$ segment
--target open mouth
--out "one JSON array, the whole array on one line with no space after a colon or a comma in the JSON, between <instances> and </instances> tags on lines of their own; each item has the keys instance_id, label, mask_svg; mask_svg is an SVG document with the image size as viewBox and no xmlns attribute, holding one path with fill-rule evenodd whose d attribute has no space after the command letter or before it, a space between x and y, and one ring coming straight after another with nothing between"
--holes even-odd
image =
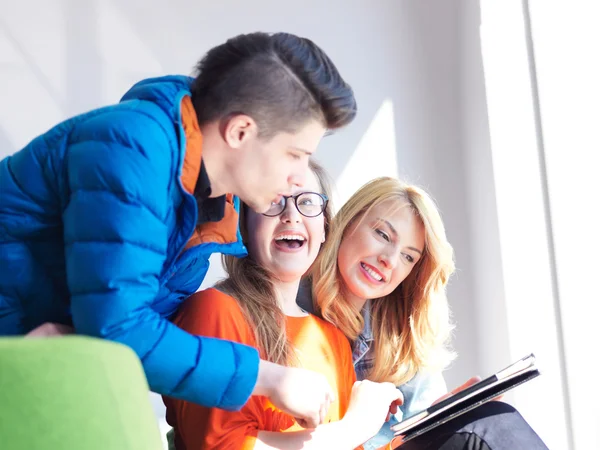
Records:
<instances>
[{"instance_id":1,"label":"open mouth","mask_svg":"<svg viewBox=\"0 0 600 450\"><path fill-rule=\"evenodd\" d=\"M307 242L306 238L300 235L296 234L284 234L275 237L275 242L278 247L291 250L296 250L302 248Z\"/></svg>"}]
</instances>

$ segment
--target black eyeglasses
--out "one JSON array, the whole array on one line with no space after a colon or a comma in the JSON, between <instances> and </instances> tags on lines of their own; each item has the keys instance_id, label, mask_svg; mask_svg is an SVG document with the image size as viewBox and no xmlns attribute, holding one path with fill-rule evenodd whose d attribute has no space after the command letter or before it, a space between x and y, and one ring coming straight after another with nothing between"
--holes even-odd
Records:
<instances>
[{"instance_id":1,"label":"black eyeglasses","mask_svg":"<svg viewBox=\"0 0 600 450\"><path fill-rule=\"evenodd\" d=\"M303 192L298 194L290 196L283 196L280 201L276 203L272 203L270 209L262 214L269 217L274 217L282 214L286 207L288 199L293 199L297 210L301 214L306 217L316 217L323 213L328 203L328 197L323 194L311 192Z\"/></svg>"}]
</instances>

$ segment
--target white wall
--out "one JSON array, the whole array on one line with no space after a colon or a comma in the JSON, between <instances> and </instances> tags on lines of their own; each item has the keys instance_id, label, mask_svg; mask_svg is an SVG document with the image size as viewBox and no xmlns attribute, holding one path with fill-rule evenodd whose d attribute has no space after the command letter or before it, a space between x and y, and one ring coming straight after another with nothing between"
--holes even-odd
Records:
<instances>
[{"instance_id":1,"label":"white wall","mask_svg":"<svg viewBox=\"0 0 600 450\"><path fill-rule=\"evenodd\" d=\"M524 388L515 390L507 396L552 447L568 449L565 396L562 390L561 363L557 347L559 340L552 290L552 275L543 197L543 182L540 172L540 155L537 140L535 110L532 91L524 15L521 2L498 2L484 0L465 2L464 27L464 117L470 202L470 215L473 226L474 266L473 278L478 317L478 351L481 366L486 373L508 360L514 360L531 352L536 353L544 375Z\"/></svg>"},{"instance_id":2,"label":"white wall","mask_svg":"<svg viewBox=\"0 0 600 450\"><path fill-rule=\"evenodd\" d=\"M178 0L0 0L0 156L11 154L35 136L66 117L119 99L131 84L144 77L170 73L189 73L203 52L236 34L253 31L287 31L310 37L329 53L346 79L355 87L360 113L351 128L325 139L317 156L338 181L338 201L347 198L360 184L377 175L390 174L407 178L426 187L439 202L456 255L458 271L448 288L456 325L454 345L460 356L447 373L448 385L455 386L474 374L486 375L508 363L516 355L511 352L493 162L490 139L480 38L480 12L477 0L380 0L369 2L358 0L305 1L300 3L279 2L272 0L203 2ZM207 280L207 285L222 273L214 269Z\"/></svg>"},{"instance_id":3,"label":"white wall","mask_svg":"<svg viewBox=\"0 0 600 450\"><path fill-rule=\"evenodd\" d=\"M600 249L600 215L596 207L600 193L596 175L600 166L600 136L598 132L600 95L600 59L591 56L599 53L600 31L597 24L600 19L600 3L592 0L582 0L545 2L538 0L529 0L531 22L532 48L535 53L536 77L541 129L543 133L544 166L549 198L547 215L552 227L552 242L555 267L555 297L561 320L562 347L564 354L565 390L568 394L573 448L600 448L600 411L597 406L600 401L600 392L594 388L600 368L598 353L600 338L596 332L600 313L600 296L597 279ZM562 32L555 32L559 26Z\"/></svg>"},{"instance_id":4,"label":"white wall","mask_svg":"<svg viewBox=\"0 0 600 450\"><path fill-rule=\"evenodd\" d=\"M481 368L499 363L498 356L504 353L512 359L533 350L538 357L543 376L527 387L513 392L510 398L552 448L569 449L597 448L600 444L598 404L600 397L593 385L598 369L597 346L600 341L594 332L599 312L596 273L600 266L597 261L600 244L597 234L599 216L594 206L600 193L594 175L600 166L597 105L600 100L598 59L589 56L598 52L599 35L596 24L600 18L600 6L597 2L582 0L576 2L527 0L511 2L466 1L464 19L481 23L480 40L470 26L463 27L465 48L481 46L481 53L465 50L463 67L473 75L484 67L485 95L477 92L477 83L465 76L465 117L469 173L472 221L480 236L474 235L475 301L479 308ZM485 258L488 264L480 265L477 258ZM475 186L487 197L484 203Z\"/></svg>"}]
</instances>

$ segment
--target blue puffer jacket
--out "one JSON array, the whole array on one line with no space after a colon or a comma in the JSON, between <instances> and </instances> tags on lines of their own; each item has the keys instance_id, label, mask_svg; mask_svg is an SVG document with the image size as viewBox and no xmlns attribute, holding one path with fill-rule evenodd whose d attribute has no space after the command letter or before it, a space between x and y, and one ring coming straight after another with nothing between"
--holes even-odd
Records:
<instances>
[{"instance_id":1,"label":"blue puffer jacket","mask_svg":"<svg viewBox=\"0 0 600 450\"><path fill-rule=\"evenodd\" d=\"M135 85L118 104L89 112L60 124L34 140L23 149L0 162L0 335L22 334L45 322L73 323L78 333L109 339L130 346L141 359L152 391L209 406L236 409L244 404L255 384L258 370L258 352L252 348L220 340L191 336L165 319L175 312L183 299L198 289L208 269L208 256L214 252L242 255L246 254L237 227L238 198L229 198L234 217L231 242L204 242L188 249L186 244L195 230L198 213L196 200L182 185L182 173L198 177L201 140L196 119L182 114L184 96L189 96L189 78L172 76L145 80ZM188 159L193 142L198 160ZM187 138L195 132L195 139Z\"/></svg>"}]
</instances>

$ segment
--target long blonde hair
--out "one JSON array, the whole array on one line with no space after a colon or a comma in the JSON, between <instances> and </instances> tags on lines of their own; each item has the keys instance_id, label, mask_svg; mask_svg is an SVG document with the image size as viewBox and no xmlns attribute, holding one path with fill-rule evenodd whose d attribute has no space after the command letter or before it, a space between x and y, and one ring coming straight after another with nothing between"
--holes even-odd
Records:
<instances>
[{"instance_id":1,"label":"long blonde hair","mask_svg":"<svg viewBox=\"0 0 600 450\"><path fill-rule=\"evenodd\" d=\"M229 255L223 255L222 259L228 278L217 284L217 288L235 298L239 304L254 333L255 338L262 357L269 361L284 365L293 365L297 361L287 338L285 323L285 317L279 305L272 281L273 275L260 265L249 255L243 258L236 258ZM311 159L309 163L309 168L316 176L322 193L331 198L331 185L328 174L323 167ZM241 205L239 222L243 241L247 243L248 233L246 220L247 206ZM330 200L324 211L325 234L328 235L332 208Z\"/></svg>"},{"instance_id":2,"label":"long blonde hair","mask_svg":"<svg viewBox=\"0 0 600 450\"><path fill-rule=\"evenodd\" d=\"M351 226L379 205L389 200L397 201L400 207L407 202L415 214L422 222L425 232L425 248L422 256L407 278L387 297L371 300L371 319L374 335L374 364L367 377L374 381L389 381L399 385L411 380L417 372L426 368L441 370L455 357L448 346L451 329L448 304L445 289L450 276L454 272L453 250L446 238L443 222L434 201L427 193L418 187L405 184L394 178L382 177L371 181L359 189L345 204L333 219L329 236L312 268L313 297L316 308L324 318L338 327L353 342L363 330L364 322L362 315L344 296L345 287L338 267L338 252L343 238L353 238L346 235Z\"/></svg>"}]
</instances>

